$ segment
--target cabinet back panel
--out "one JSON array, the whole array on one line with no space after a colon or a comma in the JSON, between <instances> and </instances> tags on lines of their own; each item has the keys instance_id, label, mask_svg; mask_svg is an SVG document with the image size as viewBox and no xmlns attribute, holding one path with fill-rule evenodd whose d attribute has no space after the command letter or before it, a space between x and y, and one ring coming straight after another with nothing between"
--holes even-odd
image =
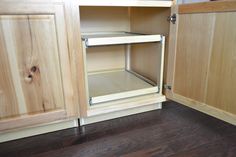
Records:
<instances>
[{"instance_id":1,"label":"cabinet back panel","mask_svg":"<svg viewBox=\"0 0 236 157\"><path fill-rule=\"evenodd\" d=\"M10 65L10 69L17 97L18 105L21 114L45 112L64 108L64 102L61 76L58 52L58 44L55 26L54 15L8 15L0 17L1 33L2 40L0 45L4 45L5 49L1 49L2 53L7 53ZM14 116L16 115L10 114L8 115Z\"/></svg>"},{"instance_id":2,"label":"cabinet back panel","mask_svg":"<svg viewBox=\"0 0 236 157\"><path fill-rule=\"evenodd\" d=\"M128 7L80 7L81 32L107 32L120 31L124 31L128 32L130 29L129 11ZM96 47L87 49L87 68L88 72L97 71L117 69L121 69L125 68L125 46L110 46L106 47L105 46L101 47Z\"/></svg>"},{"instance_id":3,"label":"cabinet back panel","mask_svg":"<svg viewBox=\"0 0 236 157\"><path fill-rule=\"evenodd\" d=\"M161 44L159 43L147 43L145 44L136 44L131 46L131 69L136 72L142 75L156 83L159 87L160 77L160 71L161 69L157 67L161 67Z\"/></svg>"},{"instance_id":4,"label":"cabinet back panel","mask_svg":"<svg viewBox=\"0 0 236 157\"><path fill-rule=\"evenodd\" d=\"M80 7L80 12L81 28L81 32L86 32L109 31L129 31L130 27L129 16L129 9L126 7Z\"/></svg>"},{"instance_id":5,"label":"cabinet back panel","mask_svg":"<svg viewBox=\"0 0 236 157\"><path fill-rule=\"evenodd\" d=\"M104 47L106 46L89 48L87 50L87 71L90 72L100 71L107 70L120 69L124 69L125 67L125 46L121 45L117 45L119 46L110 46Z\"/></svg>"},{"instance_id":6,"label":"cabinet back panel","mask_svg":"<svg viewBox=\"0 0 236 157\"><path fill-rule=\"evenodd\" d=\"M168 46L169 21L168 23L167 18L170 14L170 9L168 8L154 8L136 7L132 7L130 10L130 22L131 30L132 32L148 34L161 34L166 36L167 37L166 41L166 49ZM136 44L138 45L133 45L131 48L131 68L140 74L154 81L159 83L160 79L160 76L159 76L161 64L160 65L161 55L161 51L160 44L142 44L140 45ZM167 48L165 52L165 53L168 51ZM139 64L142 63L144 64Z\"/></svg>"}]
</instances>

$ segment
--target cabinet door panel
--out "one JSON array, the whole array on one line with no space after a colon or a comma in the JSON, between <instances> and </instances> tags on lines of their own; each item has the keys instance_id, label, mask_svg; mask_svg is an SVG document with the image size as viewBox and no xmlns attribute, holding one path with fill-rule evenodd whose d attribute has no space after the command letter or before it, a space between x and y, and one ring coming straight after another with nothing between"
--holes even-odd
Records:
<instances>
[{"instance_id":1,"label":"cabinet door panel","mask_svg":"<svg viewBox=\"0 0 236 157\"><path fill-rule=\"evenodd\" d=\"M211 40L213 31L214 23L214 14L188 14L186 15L179 15L179 26L177 40L176 58L173 91L177 94L202 102L204 102L205 94L207 79L207 74L211 49Z\"/></svg>"},{"instance_id":2,"label":"cabinet door panel","mask_svg":"<svg viewBox=\"0 0 236 157\"><path fill-rule=\"evenodd\" d=\"M235 30L236 22L236 12L230 12L226 13L221 13L216 15L216 18L214 34L211 60L209 72L207 91L206 99L206 103L210 105L236 115L236 100L235 96L236 90L236 50L235 46L236 42L236 28Z\"/></svg>"},{"instance_id":3,"label":"cabinet door panel","mask_svg":"<svg viewBox=\"0 0 236 157\"><path fill-rule=\"evenodd\" d=\"M73 90L71 82L70 64L69 62L66 31L64 15L64 9L63 4L51 4L17 3L13 5L6 4L5 7L0 7L0 73L0 131L21 127L51 122L53 121L65 119L76 114L75 105L73 103Z\"/></svg>"},{"instance_id":4,"label":"cabinet door panel","mask_svg":"<svg viewBox=\"0 0 236 157\"><path fill-rule=\"evenodd\" d=\"M170 28L170 43L168 61L168 70L167 83L171 89L167 89L167 98L181 103L190 107L226 121L236 125L236 97L234 96L236 89L236 66L235 62L236 58L235 51L236 33L235 29L236 19L236 2L228 1L218 2L200 3L176 6L172 8L172 12L177 14L177 19L176 24L171 24Z\"/></svg>"},{"instance_id":5,"label":"cabinet door panel","mask_svg":"<svg viewBox=\"0 0 236 157\"><path fill-rule=\"evenodd\" d=\"M40 112L44 112L52 110L64 108L64 104L60 71L59 64L58 52L54 19L53 15L17 15L13 16L1 16L0 22L2 27L2 32L5 32L1 36L5 38L6 52L11 60L10 64L12 64L11 68L12 74L13 79L20 79L20 84L16 81L15 87L18 89L17 92L23 92L23 98L18 98L21 107L25 108L25 112L20 114ZM22 106L25 104L27 106Z\"/></svg>"}]
</instances>

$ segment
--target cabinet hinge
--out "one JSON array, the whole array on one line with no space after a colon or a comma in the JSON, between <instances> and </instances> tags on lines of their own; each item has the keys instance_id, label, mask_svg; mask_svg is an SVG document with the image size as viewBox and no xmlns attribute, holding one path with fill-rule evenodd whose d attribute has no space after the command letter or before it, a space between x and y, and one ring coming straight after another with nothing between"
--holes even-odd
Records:
<instances>
[{"instance_id":1,"label":"cabinet hinge","mask_svg":"<svg viewBox=\"0 0 236 157\"><path fill-rule=\"evenodd\" d=\"M170 85L166 85L165 83L164 88L165 89L171 90L172 88L172 86Z\"/></svg>"},{"instance_id":2,"label":"cabinet hinge","mask_svg":"<svg viewBox=\"0 0 236 157\"><path fill-rule=\"evenodd\" d=\"M172 22L172 24L175 24L177 19L177 18L176 14L173 14L166 19L170 22Z\"/></svg>"}]
</instances>

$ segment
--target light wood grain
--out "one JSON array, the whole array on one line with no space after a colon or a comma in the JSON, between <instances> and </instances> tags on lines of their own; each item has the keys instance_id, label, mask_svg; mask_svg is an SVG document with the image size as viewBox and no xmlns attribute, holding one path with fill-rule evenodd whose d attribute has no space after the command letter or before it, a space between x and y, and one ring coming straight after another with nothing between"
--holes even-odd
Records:
<instances>
[{"instance_id":1,"label":"light wood grain","mask_svg":"<svg viewBox=\"0 0 236 157\"><path fill-rule=\"evenodd\" d=\"M190 99L174 93L171 99L181 104L189 107L204 113L219 119L234 125L236 126L236 115L228 112L226 111L204 103Z\"/></svg>"},{"instance_id":2,"label":"light wood grain","mask_svg":"<svg viewBox=\"0 0 236 157\"><path fill-rule=\"evenodd\" d=\"M93 47L86 49L87 57L87 71L90 72L107 70L116 69L124 69L125 67L125 46L123 45L120 45L116 46L109 46L97 47Z\"/></svg>"},{"instance_id":3,"label":"light wood grain","mask_svg":"<svg viewBox=\"0 0 236 157\"><path fill-rule=\"evenodd\" d=\"M130 26L128 8L126 7L79 7L80 11L80 30L82 33L93 32L105 32L122 31L127 32L130 30ZM125 66L125 46L113 46L111 47L100 47L90 48L85 51L89 52L87 54L87 67L88 72L95 71L107 70L112 69L117 69L124 68Z\"/></svg>"},{"instance_id":4,"label":"light wood grain","mask_svg":"<svg viewBox=\"0 0 236 157\"><path fill-rule=\"evenodd\" d=\"M235 95L236 87L236 55L235 51L236 35L236 31L235 27L236 23L236 12L232 12L228 13L222 13L216 15L216 20L213 40L211 61L210 65L208 82L206 98L206 103L210 105L223 110L231 113L236 114L236 99Z\"/></svg>"},{"instance_id":5,"label":"light wood grain","mask_svg":"<svg viewBox=\"0 0 236 157\"><path fill-rule=\"evenodd\" d=\"M5 37L7 52L5 53L11 54L12 58L16 57L16 60L10 60L10 64L14 64L11 70L15 72L12 75L13 79L21 80L15 83L15 86L20 86L16 92L18 93L19 100L23 99L24 101L19 101L19 105L23 105L25 102L28 110L21 114L31 113L52 110L58 108L63 108L64 104L63 95L60 76L59 61L57 52L58 52L56 40L56 36L54 18L53 16L43 15L38 16L36 15L29 16L19 15L14 16L1 16L1 24L3 27L3 32L5 32L1 35ZM21 42L23 37L27 42ZM54 78L59 78L56 80L52 79ZM23 95L19 95L19 94L23 92ZM31 69L34 67L34 71ZM43 39L48 39L46 41Z\"/></svg>"},{"instance_id":6,"label":"light wood grain","mask_svg":"<svg viewBox=\"0 0 236 157\"><path fill-rule=\"evenodd\" d=\"M31 115L27 115L19 117L14 118L6 119L0 121L0 133L2 133L8 131L12 129L15 129L30 126L37 124L49 123L54 121L66 119L67 116L65 111L63 110L55 110L51 112L42 113L44 114L40 113Z\"/></svg>"},{"instance_id":7,"label":"light wood grain","mask_svg":"<svg viewBox=\"0 0 236 157\"><path fill-rule=\"evenodd\" d=\"M225 12L217 13L213 12L213 13L194 13L177 14L177 21L175 25L171 24L171 31L173 35L170 39L170 47L168 69L168 85L172 85L172 89L167 90L167 98L178 102L195 109L235 125L236 124L235 117L235 101L233 93L236 90L234 85L235 83L235 56L234 52L235 34L234 27L236 19L235 18L235 12ZM177 8L173 8L174 13L178 13Z\"/></svg>"},{"instance_id":8,"label":"light wood grain","mask_svg":"<svg viewBox=\"0 0 236 157\"><path fill-rule=\"evenodd\" d=\"M55 18L55 24L57 35L57 43L60 62L61 73L63 89L65 108L67 112L68 116L75 116L76 114L75 109L76 109L74 99L73 95L78 93L74 93L73 89L72 80L71 66L68 46L67 34L66 30L67 30L65 17L64 16L64 6L62 5L54 5L55 11L54 10Z\"/></svg>"},{"instance_id":9,"label":"light wood grain","mask_svg":"<svg viewBox=\"0 0 236 157\"><path fill-rule=\"evenodd\" d=\"M0 58L0 105L0 115L1 119L3 117L15 116L19 114L18 103L17 98L15 92L15 88L14 88L11 74L9 62L6 48L3 34L3 29L1 25L0 26L0 35L1 33L0 40L0 51L1 49Z\"/></svg>"},{"instance_id":10,"label":"light wood grain","mask_svg":"<svg viewBox=\"0 0 236 157\"><path fill-rule=\"evenodd\" d=\"M176 58L175 65L175 70L173 92L200 102L204 102L205 91L207 76L208 67L210 60L209 60L211 52L211 43L213 34L214 24L214 14L191 14L186 15L179 15L178 35L177 40Z\"/></svg>"},{"instance_id":11,"label":"light wood grain","mask_svg":"<svg viewBox=\"0 0 236 157\"><path fill-rule=\"evenodd\" d=\"M176 13L178 13L178 7L179 6L175 5L171 7L171 15L174 14L176 14L177 18L176 24L170 23L170 28L169 39L168 43L169 43L167 52L166 57L167 58L166 61L166 79L165 81L166 85L173 86L174 74L175 70L176 52L177 45L178 27L179 23L178 16L180 16ZM172 97L173 92L171 90L165 89L164 91L167 97L167 98L171 99Z\"/></svg>"},{"instance_id":12,"label":"light wood grain","mask_svg":"<svg viewBox=\"0 0 236 157\"><path fill-rule=\"evenodd\" d=\"M136 72L146 77L159 85L160 79L161 61L161 47L160 43L150 43L146 44L142 44L132 45L131 48L131 69Z\"/></svg>"},{"instance_id":13,"label":"light wood grain","mask_svg":"<svg viewBox=\"0 0 236 157\"><path fill-rule=\"evenodd\" d=\"M69 51L68 56L70 65L71 79L72 81L73 95L72 99L74 104L69 106L68 106L70 110L70 116L73 116L80 117L80 113L84 113L82 109L82 107L84 103L86 98L85 95L84 88L85 83L84 82L84 68L82 52L80 50L81 46L80 29L79 9L75 1L73 0L65 0L65 17L66 29L68 41L68 49Z\"/></svg>"},{"instance_id":14,"label":"light wood grain","mask_svg":"<svg viewBox=\"0 0 236 157\"><path fill-rule=\"evenodd\" d=\"M143 7L139 8L131 8L130 13L131 30L132 32L148 34L159 34L163 35L168 36L169 32L169 23L166 19L170 14L170 9L168 8L146 8ZM161 44L157 44L151 43L153 44L142 44L132 45L131 48L131 59L130 66L131 64L131 69L144 76L154 81L159 85L160 85L160 72L162 63L161 62ZM164 78L166 78L166 74L164 74ZM169 45L167 41L166 46Z\"/></svg>"},{"instance_id":15,"label":"light wood grain","mask_svg":"<svg viewBox=\"0 0 236 157\"><path fill-rule=\"evenodd\" d=\"M126 71L113 71L115 72L110 72L97 74L93 74L88 76L89 90L90 97L102 96L112 94L136 90L148 88L154 87L153 86L137 77L134 75Z\"/></svg>"},{"instance_id":16,"label":"light wood grain","mask_svg":"<svg viewBox=\"0 0 236 157\"><path fill-rule=\"evenodd\" d=\"M120 31L124 31L128 32L130 28L129 17L128 11L128 7L79 7L80 9L80 18L81 22L80 26L81 32L96 32L100 31L103 32Z\"/></svg>"},{"instance_id":17,"label":"light wood grain","mask_svg":"<svg viewBox=\"0 0 236 157\"><path fill-rule=\"evenodd\" d=\"M179 14L183 14L198 13L204 13L221 12L225 12L236 11L236 1L232 0L221 0L223 1L219 1L205 2L201 3L185 4L179 6Z\"/></svg>"},{"instance_id":18,"label":"light wood grain","mask_svg":"<svg viewBox=\"0 0 236 157\"><path fill-rule=\"evenodd\" d=\"M0 96L1 110L4 114L1 112L0 130L10 129L27 126L46 123L69 117L74 116L76 111L73 96L75 94L72 87L71 69L69 59L67 36L63 3L52 4L56 1L45 3L39 3L31 1L25 1L25 3L17 3L13 4L0 2L0 30L1 36L0 41L1 49L0 53L1 57L5 61L0 64L5 70L1 70ZM59 110L63 112L56 112ZM37 114L36 118L33 117Z\"/></svg>"},{"instance_id":19,"label":"light wood grain","mask_svg":"<svg viewBox=\"0 0 236 157\"><path fill-rule=\"evenodd\" d=\"M170 0L169 1L153 0L122 0L116 1L118 0L102 0L98 1L94 0L78 0L79 5L82 6L126 6L143 7L170 7L172 5L172 1Z\"/></svg>"}]
</instances>

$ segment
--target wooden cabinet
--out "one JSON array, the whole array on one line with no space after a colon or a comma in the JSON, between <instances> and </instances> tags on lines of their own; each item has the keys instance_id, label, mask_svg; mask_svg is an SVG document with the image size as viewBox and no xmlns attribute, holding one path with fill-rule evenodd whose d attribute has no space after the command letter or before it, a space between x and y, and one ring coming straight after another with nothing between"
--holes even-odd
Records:
<instances>
[{"instance_id":1,"label":"wooden cabinet","mask_svg":"<svg viewBox=\"0 0 236 157\"><path fill-rule=\"evenodd\" d=\"M159 1L150 3L142 1L133 2L126 5L117 1L106 5L102 2L98 4L93 1L79 1L77 5L80 11L80 27L82 47L84 72L83 75L85 79L84 83L85 87L82 89L85 93L84 99L86 103L82 104L80 123L82 125L126 115L148 111L161 108L161 102L166 100L162 92L163 80L164 59L165 45L165 36L167 36L169 31L169 23L166 19L170 14L170 2ZM161 6L162 3L166 5Z\"/></svg>"},{"instance_id":2,"label":"wooden cabinet","mask_svg":"<svg viewBox=\"0 0 236 157\"><path fill-rule=\"evenodd\" d=\"M79 118L82 125L161 108L162 103L168 98L233 124L236 125L236 107L234 94L236 90L235 52L236 32L234 28L236 21L236 1L224 1L179 5L172 5L172 1L122 0L99 0L26 0L22 1L10 0L2 0L0 4L0 131L4 132L14 129L55 122L72 118L77 120ZM166 17L176 14L176 21L168 22Z\"/></svg>"},{"instance_id":3,"label":"wooden cabinet","mask_svg":"<svg viewBox=\"0 0 236 157\"><path fill-rule=\"evenodd\" d=\"M52 122L58 120L62 120L75 115L74 111L75 105L72 101L73 97L73 93L71 79L68 48L67 43L66 27L64 15L64 8L63 4L39 3L23 3L0 3L0 88L0 131L16 128Z\"/></svg>"},{"instance_id":4,"label":"wooden cabinet","mask_svg":"<svg viewBox=\"0 0 236 157\"><path fill-rule=\"evenodd\" d=\"M173 8L172 13L177 15L177 20L176 24L171 24L171 31L170 36L172 35L170 42L169 63L168 74L168 80L167 84L171 86L171 90L168 90L167 97L198 110L236 125L236 99L234 95L236 90L235 55L235 44L236 40L235 36L236 10L236 3L231 1L227 2L215 2L183 5Z\"/></svg>"}]
</instances>

